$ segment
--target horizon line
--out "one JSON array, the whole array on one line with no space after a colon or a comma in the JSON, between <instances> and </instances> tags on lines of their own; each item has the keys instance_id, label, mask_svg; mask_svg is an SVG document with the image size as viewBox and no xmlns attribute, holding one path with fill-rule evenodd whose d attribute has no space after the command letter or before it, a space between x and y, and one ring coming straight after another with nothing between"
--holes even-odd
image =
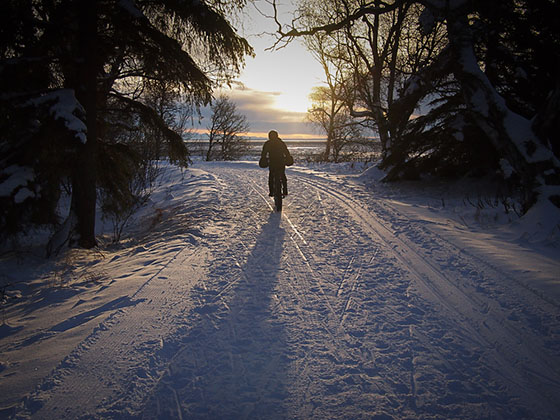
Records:
<instances>
[{"instance_id":1,"label":"horizon line","mask_svg":"<svg viewBox=\"0 0 560 420\"><path fill-rule=\"evenodd\" d=\"M280 137L285 140L325 140L328 138L323 135L312 134L306 133L290 133L288 134L280 134ZM241 137L248 137L252 139L257 139L268 140L268 132L252 131L240 134ZM197 128L189 130L200 135L208 135L208 130L206 129Z\"/></svg>"}]
</instances>

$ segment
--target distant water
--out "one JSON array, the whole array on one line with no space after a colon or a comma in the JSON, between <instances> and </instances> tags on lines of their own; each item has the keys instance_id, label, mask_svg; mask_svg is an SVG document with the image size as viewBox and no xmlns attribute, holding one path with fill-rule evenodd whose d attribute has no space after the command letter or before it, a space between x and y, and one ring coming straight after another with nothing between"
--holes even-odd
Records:
<instances>
[{"instance_id":1,"label":"distant water","mask_svg":"<svg viewBox=\"0 0 560 420\"><path fill-rule=\"evenodd\" d=\"M299 156L309 154L314 154L322 152L325 147L326 139L288 139L284 141L291 153L295 156ZM193 139L186 142L190 152L194 155L204 154L208 147L208 141L204 139ZM255 156L259 155L263 145L266 140L262 139L251 139L246 140L249 150L248 155Z\"/></svg>"},{"instance_id":2,"label":"distant water","mask_svg":"<svg viewBox=\"0 0 560 420\"><path fill-rule=\"evenodd\" d=\"M325 150L326 139L285 139L284 141L292 155L296 158L303 158L321 153ZM348 153L364 155L378 154L380 150L379 140L373 139L365 145L359 144L348 145L343 149L343 153ZM205 155L208 147L208 140L204 139L193 139L186 142L191 155ZM248 150L243 156L252 157L258 157L266 140L262 139L246 139Z\"/></svg>"}]
</instances>

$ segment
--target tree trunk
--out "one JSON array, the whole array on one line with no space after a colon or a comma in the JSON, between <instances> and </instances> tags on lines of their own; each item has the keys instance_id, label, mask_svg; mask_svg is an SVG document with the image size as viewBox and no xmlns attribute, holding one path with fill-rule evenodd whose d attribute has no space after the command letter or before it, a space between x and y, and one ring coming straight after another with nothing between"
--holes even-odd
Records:
<instances>
[{"instance_id":1,"label":"tree trunk","mask_svg":"<svg viewBox=\"0 0 560 420\"><path fill-rule=\"evenodd\" d=\"M379 64L372 69L371 68L370 73L372 80L371 103L368 104L371 110L374 122L376 124L382 148L383 155L385 155L390 146L389 127L387 119L387 115L382 108L381 94L382 84L382 66L379 57L376 62Z\"/></svg>"},{"instance_id":2,"label":"tree trunk","mask_svg":"<svg viewBox=\"0 0 560 420\"><path fill-rule=\"evenodd\" d=\"M208 147L206 155L206 161L211 161L212 151L212 147L213 149L214 142L212 134L210 134L209 139Z\"/></svg>"},{"instance_id":3,"label":"tree trunk","mask_svg":"<svg viewBox=\"0 0 560 420\"><path fill-rule=\"evenodd\" d=\"M328 121L327 138L323 157L323 161L328 162L330 157L331 152L331 148L333 144L334 138L334 129L335 107L334 105L335 97L333 94L333 89L331 89L331 93L330 97L331 107L330 114L328 115L329 123Z\"/></svg>"},{"instance_id":4,"label":"tree trunk","mask_svg":"<svg viewBox=\"0 0 560 420\"><path fill-rule=\"evenodd\" d=\"M79 43L83 58L79 65L76 92L76 97L85 109L86 114L87 140L85 144L78 144L77 159L74 167L72 183L72 210L76 216L76 228L78 246L89 248L96 246L95 233L96 203L96 166L97 144L97 76L96 44L97 32L97 10L95 1L86 1L79 10L79 20L80 24Z\"/></svg>"}]
</instances>

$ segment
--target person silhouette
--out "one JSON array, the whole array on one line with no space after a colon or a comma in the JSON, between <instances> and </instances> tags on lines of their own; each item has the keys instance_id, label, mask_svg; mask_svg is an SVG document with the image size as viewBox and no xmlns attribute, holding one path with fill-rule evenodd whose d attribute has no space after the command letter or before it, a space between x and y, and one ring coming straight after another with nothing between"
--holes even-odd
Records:
<instances>
[{"instance_id":1,"label":"person silhouette","mask_svg":"<svg viewBox=\"0 0 560 420\"><path fill-rule=\"evenodd\" d=\"M277 131L271 130L268 134L268 140L264 143L261 155L261 161L267 161L269 169L269 177L268 181L269 187L269 196L273 196L273 174L276 174L281 177L282 183L283 196L288 195L287 182L285 171L285 166L293 164L293 159L285 143L280 139Z\"/></svg>"}]
</instances>

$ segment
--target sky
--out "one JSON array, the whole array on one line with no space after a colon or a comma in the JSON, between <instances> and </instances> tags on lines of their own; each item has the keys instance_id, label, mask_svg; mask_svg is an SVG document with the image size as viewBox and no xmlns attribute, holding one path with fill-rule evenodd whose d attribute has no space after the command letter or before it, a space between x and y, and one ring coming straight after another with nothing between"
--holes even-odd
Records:
<instances>
[{"instance_id":1,"label":"sky","mask_svg":"<svg viewBox=\"0 0 560 420\"><path fill-rule=\"evenodd\" d=\"M240 34L245 37L254 48L255 57L246 57L246 65L242 72L230 89L223 90L237 106L238 112L246 116L251 128L248 137L263 137L272 129L279 132L281 138L313 138L324 137L318 130L304 120L310 104L308 97L314 86L320 86L325 78L322 68L314 59L299 40L295 40L283 48L272 51L265 50L274 44L275 39L264 32L272 33L276 29L274 21L263 16L257 11L256 6L265 14L272 14L271 6L265 2L248 3L242 21L236 26ZM291 1L284 1L282 10L286 21L293 6ZM200 127L204 130L211 114L205 109Z\"/></svg>"}]
</instances>

